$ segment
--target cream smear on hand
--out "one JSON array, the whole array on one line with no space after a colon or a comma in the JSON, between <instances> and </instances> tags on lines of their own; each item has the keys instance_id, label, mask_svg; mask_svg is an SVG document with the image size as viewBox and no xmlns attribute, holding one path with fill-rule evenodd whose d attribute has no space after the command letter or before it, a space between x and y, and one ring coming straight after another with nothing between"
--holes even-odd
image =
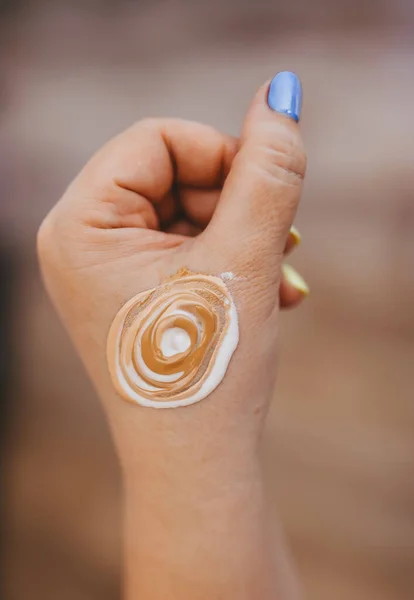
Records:
<instances>
[{"instance_id":1,"label":"cream smear on hand","mask_svg":"<svg viewBox=\"0 0 414 600\"><path fill-rule=\"evenodd\" d=\"M239 333L237 311L229 291L223 279L230 279L195 273L183 269L156 288L140 293L124 305L115 317L109 332L107 348L108 367L116 390L125 399L147 407L166 408L185 406L198 402L210 394L222 381L239 340Z\"/></svg>"}]
</instances>

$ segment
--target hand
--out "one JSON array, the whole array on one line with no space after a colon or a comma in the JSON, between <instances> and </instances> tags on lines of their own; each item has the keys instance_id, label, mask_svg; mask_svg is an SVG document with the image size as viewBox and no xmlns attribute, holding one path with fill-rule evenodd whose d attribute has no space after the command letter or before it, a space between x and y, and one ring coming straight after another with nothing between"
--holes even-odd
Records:
<instances>
[{"instance_id":1,"label":"hand","mask_svg":"<svg viewBox=\"0 0 414 600\"><path fill-rule=\"evenodd\" d=\"M176 120L147 120L140 122L110 142L92 158L42 224L38 239L39 256L46 286L104 403L124 471L138 473L145 479L149 456L152 474L169 456L187 472L199 469L201 460L214 462L219 455L228 457L229 465L223 468L227 474L238 464L250 463L245 456L254 456L273 389L276 369L279 307L297 305L306 293L306 284L282 269L284 257L295 245L296 235L290 232L301 193L306 161L298 125L294 119L268 108L266 83L258 92L247 115L240 141L200 124ZM226 282L238 310L240 341L223 381L209 397L189 407L159 411L126 403L116 394L108 373L105 352L108 330L117 311L136 294L155 287L183 267L195 272L216 275L231 272L235 277Z\"/></svg>"},{"instance_id":2,"label":"hand","mask_svg":"<svg viewBox=\"0 0 414 600\"><path fill-rule=\"evenodd\" d=\"M232 272L235 278L227 283L238 307L241 333L239 348L220 392L233 397L246 396L250 408L263 414L274 379L279 308L297 305L306 293L306 286L289 270L283 271L283 256L293 248L299 237L290 231L300 194L305 168L305 159L297 123L268 109L265 85L258 93L248 114L240 141L199 124L174 120L148 120L140 122L110 142L89 162L45 220L39 232L39 253L46 285L110 412L124 411L131 419L131 407L124 406L113 394L113 388L108 380L104 349L109 325L120 306L139 292L152 288L182 267L198 272L214 274Z\"/></svg>"}]
</instances>

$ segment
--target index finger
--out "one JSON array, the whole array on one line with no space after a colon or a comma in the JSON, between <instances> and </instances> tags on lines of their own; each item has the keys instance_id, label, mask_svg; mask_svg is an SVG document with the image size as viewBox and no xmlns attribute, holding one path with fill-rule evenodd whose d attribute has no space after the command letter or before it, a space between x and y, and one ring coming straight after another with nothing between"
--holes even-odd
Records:
<instances>
[{"instance_id":1,"label":"index finger","mask_svg":"<svg viewBox=\"0 0 414 600\"><path fill-rule=\"evenodd\" d=\"M97 199L106 195L108 188L112 189L114 185L144 197L154 203L160 202L169 191L174 183L181 185L208 189L220 187L229 172L237 140L231 136L218 132L212 127L189 121L174 119L148 119L139 122L107 143L88 163L77 179L77 186L87 190L89 195Z\"/></svg>"}]
</instances>

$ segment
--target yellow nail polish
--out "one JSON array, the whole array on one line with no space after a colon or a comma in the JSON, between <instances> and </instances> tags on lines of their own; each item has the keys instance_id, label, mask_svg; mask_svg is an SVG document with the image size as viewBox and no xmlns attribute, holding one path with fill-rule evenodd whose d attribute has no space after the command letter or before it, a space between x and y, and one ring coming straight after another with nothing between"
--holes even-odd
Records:
<instances>
[{"instance_id":1,"label":"yellow nail polish","mask_svg":"<svg viewBox=\"0 0 414 600\"><path fill-rule=\"evenodd\" d=\"M282 266L284 276L290 285L302 293L303 295L308 296L310 292L309 288L305 281L293 267L287 264L283 264L283 268Z\"/></svg>"},{"instance_id":2,"label":"yellow nail polish","mask_svg":"<svg viewBox=\"0 0 414 600\"><path fill-rule=\"evenodd\" d=\"M290 229L290 234L292 237L294 241L294 245L296 246L300 244L302 240L302 237L300 233L296 227L294 226L293 225Z\"/></svg>"}]
</instances>

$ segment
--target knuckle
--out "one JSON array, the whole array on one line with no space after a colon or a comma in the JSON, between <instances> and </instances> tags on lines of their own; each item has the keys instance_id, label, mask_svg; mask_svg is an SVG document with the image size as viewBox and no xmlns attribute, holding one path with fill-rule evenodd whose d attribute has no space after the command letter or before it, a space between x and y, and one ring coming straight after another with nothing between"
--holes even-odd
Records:
<instances>
[{"instance_id":1,"label":"knuckle","mask_svg":"<svg viewBox=\"0 0 414 600\"><path fill-rule=\"evenodd\" d=\"M154 128L158 127L159 121L160 120L154 117L146 117L142 119L141 119L136 122L136 126L138 127L147 128Z\"/></svg>"},{"instance_id":2,"label":"knuckle","mask_svg":"<svg viewBox=\"0 0 414 600\"><path fill-rule=\"evenodd\" d=\"M154 117L146 117L139 120L134 123L133 128L138 131L145 132L145 131L150 132L158 132L161 128L162 124L162 120L158 118Z\"/></svg>"},{"instance_id":3,"label":"knuckle","mask_svg":"<svg viewBox=\"0 0 414 600\"><path fill-rule=\"evenodd\" d=\"M54 220L50 212L45 218L38 229L36 242L37 252L39 259L40 263L43 264L49 261L52 251L55 246L55 233Z\"/></svg>"},{"instance_id":4,"label":"knuckle","mask_svg":"<svg viewBox=\"0 0 414 600\"><path fill-rule=\"evenodd\" d=\"M37 253L39 261L42 267L54 267L61 268L66 261L65 256L69 253L64 251L68 245L68 236L67 227L65 223L66 219L61 216L55 206L48 215L44 219L39 228L37 233L36 244Z\"/></svg>"}]
</instances>

